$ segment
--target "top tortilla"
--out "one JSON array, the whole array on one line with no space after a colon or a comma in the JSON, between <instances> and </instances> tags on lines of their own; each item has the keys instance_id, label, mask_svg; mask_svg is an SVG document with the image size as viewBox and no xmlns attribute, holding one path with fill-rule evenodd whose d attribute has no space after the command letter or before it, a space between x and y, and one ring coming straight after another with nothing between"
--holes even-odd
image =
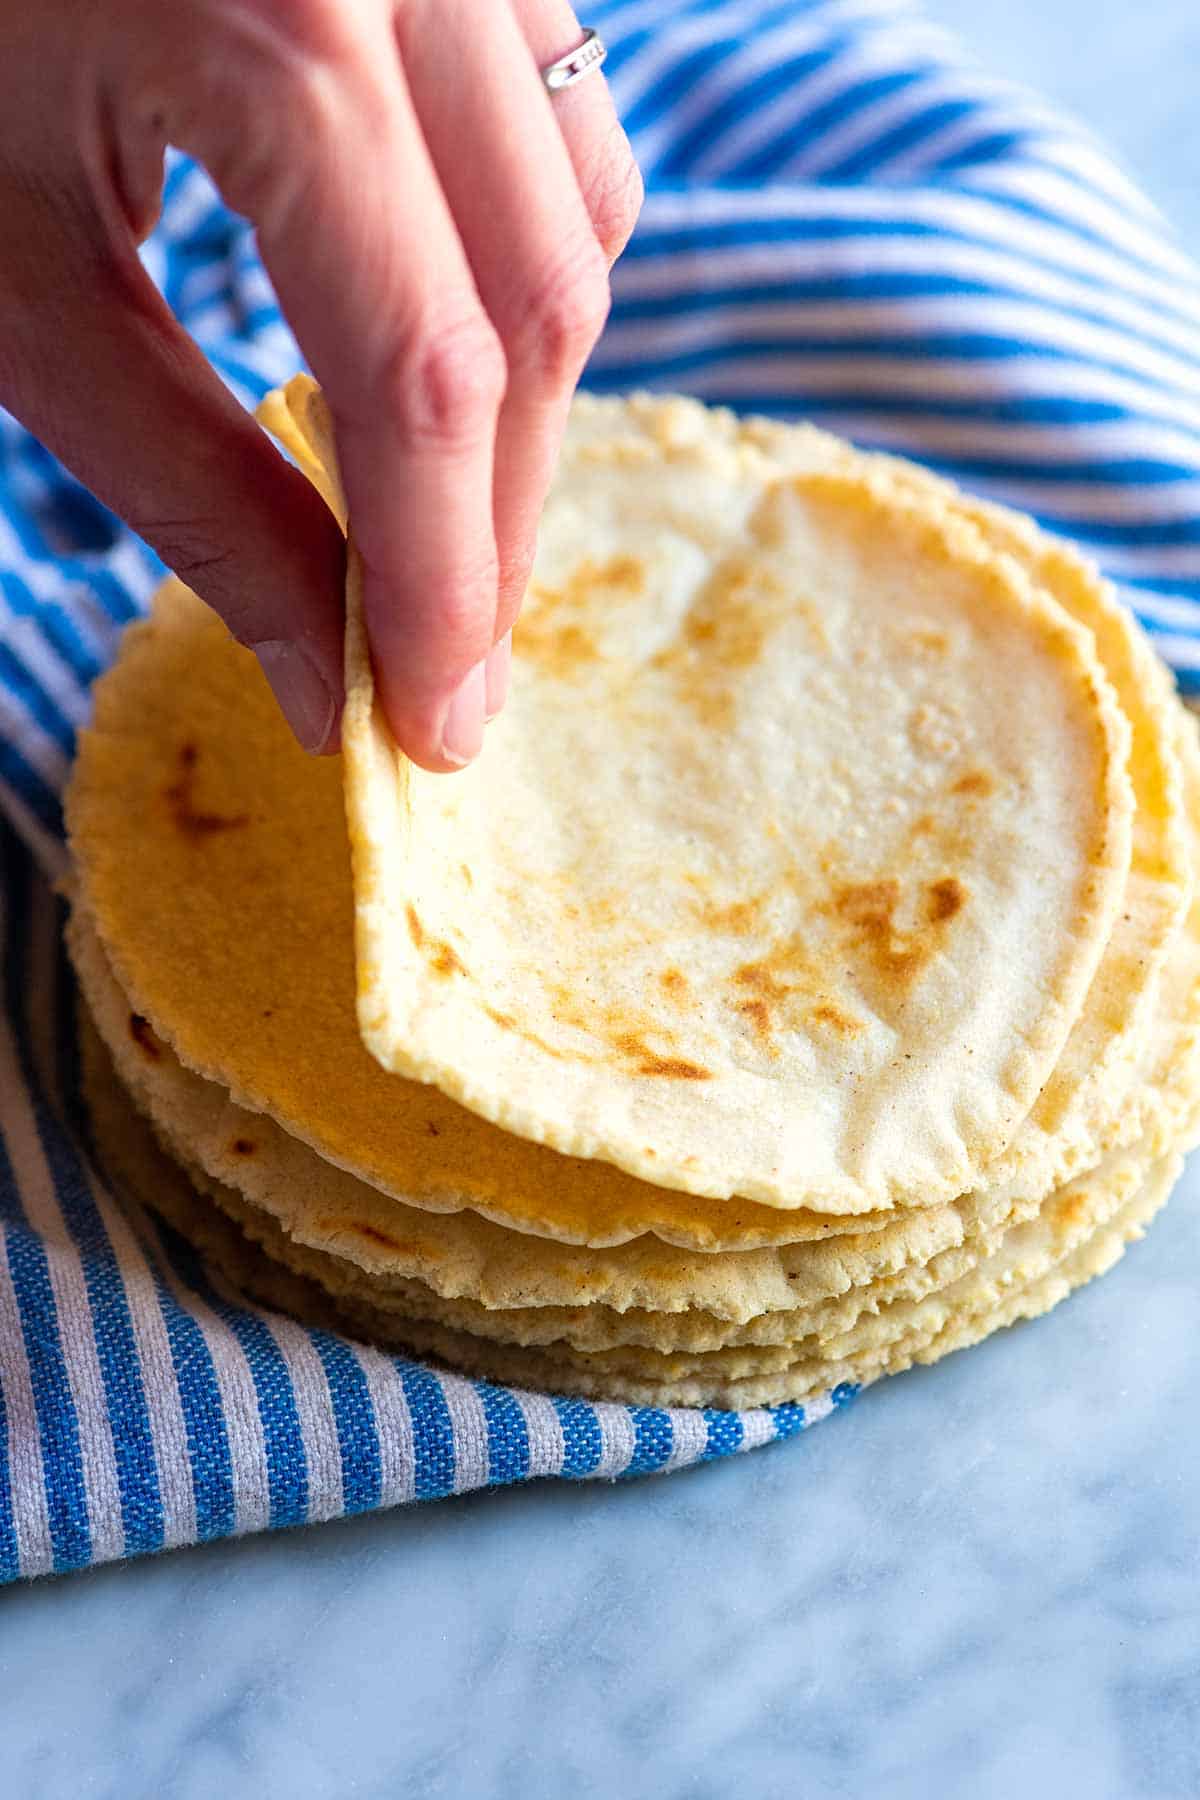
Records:
<instances>
[{"instance_id":1,"label":"top tortilla","mask_svg":"<svg viewBox=\"0 0 1200 1800\"><path fill-rule=\"evenodd\" d=\"M1111 932L1130 870L1129 731L1088 631L946 503L871 466L791 470L696 407L595 407L577 404L543 522L534 577L517 639L512 695L477 764L452 780L425 774L399 754L375 698L351 555L343 752L355 885L359 1024L366 1046L385 1068L435 1086L507 1131L693 1194L844 1214L947 1197L980 1183L1013 1139L1060 1056ZM303 384L284 403L339 504L331 437L318 394Z\"/></svg>"}]
</instances>

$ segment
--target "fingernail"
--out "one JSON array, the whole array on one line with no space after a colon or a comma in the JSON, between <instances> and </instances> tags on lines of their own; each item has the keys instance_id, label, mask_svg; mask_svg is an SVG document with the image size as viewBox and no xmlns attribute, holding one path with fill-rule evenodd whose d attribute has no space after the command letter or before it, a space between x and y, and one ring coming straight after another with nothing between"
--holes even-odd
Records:
<instances>
[{"instance_id":1,"label":"fingernail","mask_svg":"<svg viewBox=\"0 0 1200 1800\"><path fill-rule=\"evenodd\" d=\"M481 661L471 669L452 698L444 720L442 735L442 754L447 761L461 767L473 761L482 747L487 696L485 662Z\"/></svg>"},{"instance_id":2,"label":"fingernail","mask_svg":"<svg viewBox=\"0 0 1200 1800\"><path fill-rule=\"evenodd\" d=\"M283 640L269 640L253 646L261 667L294 734L303 748L310 753L320 752L329 740L335 720L335 702L329 687L306 651L297 644Z\"/></svg>"},{"instance_id":3,"label":"fingernail","mask_svg":"<svg viewBox=\"0 0 1200 1800\"><path fill-rule=\"evenodd\" d=\"M489 722L497 716L502 709L508 697L511 661L512 634L511 629L494 645L485 662L485 720Z\"/></svg>"}]
</instances>

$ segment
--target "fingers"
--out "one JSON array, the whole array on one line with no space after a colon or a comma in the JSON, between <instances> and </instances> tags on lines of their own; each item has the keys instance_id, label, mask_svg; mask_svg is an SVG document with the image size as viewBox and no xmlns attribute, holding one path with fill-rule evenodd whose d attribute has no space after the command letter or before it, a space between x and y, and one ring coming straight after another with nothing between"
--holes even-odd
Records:
<instances>
[{"instance_id":1,"label":"fingers","mask_svg":"<svg viewBox=\"0 0 1200 1800\"><path fill-rule=\"evenodd\" d=\"M580 35L561 0L523 0L521 25L505 0L481 9L462 0L405 0L417 105L399 63L391 0L246 0L163 17L147 0L126 0L97 22L85 53L73 42L61 85L73 105L90 95L90 116L27 120L33 172L24 189L0 169L0 394L108 503L127 517L255 649L302 741L317 748L335 742L340 701L342 547L326 509L224 390L144 277L133 244L155 216L161 143L171 140L206 164L232 206L251 217L282 303L330 402L365 575L367 622L382 701L401 746L426 768L454 768L473 755L507 688L509 627L525 582L536 522L572 388L606 311L606 264L627 230L596 185L617 130L599 78L550 106L536 69ZM46 145L61 139L71 180L48 201Z\"/></svg>"},{"instance_id":2,"label":"fingers","mask_svg":"<svg viewBox=\"0 0 1200 1800\"><path fill-rule=\"evenodd\" d=\"M573 391L608 311L607 265L529 44L508 5L496 4L482 12L475 0L409 0L398 15L397 38L416 110L482 299L503 345L509 378L497 431L493 501L499 576L496 634L505 634L515 618L530 573L538 521Z\"/></svg>"},{"instance_id":3,"label":"fingers","mask_svg":"<svg viewBox=\"0 0 1200 1800\"><path fill-rule=\"evenodd\" d=\"M63 183L37 186L6 171L0 177L3 252L0 256L0 399L219 612L241 642L255 647L301 744L314 751L335 743L341 694L343 548L336 524L315 491L273 448L172 317L138 262L131 235L104 228L87 192Z\"/></svg>"},{"instance_id":4,"label":"fingers","mask_svg":"<svg viewBox=\"0 0 1200 1800\"><path fill-rule=\"evenodd\" d=\"M380 697L398 742L410 757L431 770L458 767L478 751L487 701L484 663L495 637L497 566L492 503L493 453L505 378L504 354L481 300L411 103L393 40L390 7L296 8L288 10L286 53L254 45L253 113L218 93L173 121L172 136L212 168L229 202L255 220L264 262L333 414L344 485L364 568L364 605ZM301 14L319 19L320 38L296 48Z\"/></svg>"}]
</instances>

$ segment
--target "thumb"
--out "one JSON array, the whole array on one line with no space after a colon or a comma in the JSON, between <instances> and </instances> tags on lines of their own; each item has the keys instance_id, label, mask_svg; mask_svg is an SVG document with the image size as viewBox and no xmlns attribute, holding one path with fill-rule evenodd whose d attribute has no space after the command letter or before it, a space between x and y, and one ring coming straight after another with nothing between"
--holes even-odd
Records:
<instances>
[{"instance_id":1,"label":"thumb","mask_svg":"<svg viewBox=\"0 0 1200 1800\"><path fill-rule=\"evenodd\" d=\"M316 490L286 461L227 389L159 296L132 248L71 227L71 208L58 213L46 195L21 194L3 193L7 244L31 246L27 261L9 253L0 261L0 400L88 487L150 543L168 565L220 614L238 641L254 649L299 742L313 752L335 747L341 703L344 547L341 532Z\"/></svg>"}]
</instances>

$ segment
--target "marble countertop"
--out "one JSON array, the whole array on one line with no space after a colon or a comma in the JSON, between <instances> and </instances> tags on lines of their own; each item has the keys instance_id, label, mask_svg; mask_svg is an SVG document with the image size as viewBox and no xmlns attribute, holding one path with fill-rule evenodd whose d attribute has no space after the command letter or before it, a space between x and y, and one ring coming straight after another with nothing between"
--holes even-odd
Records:
<instances>
[{"instance_id":1,"label":"marble countertop","mask_svg":"<svg viewBox=\"0 0 1200 1800\"><path fill-rule=\"evenodd\" d=\"M1115 1271L1050 1315L937 1367L887 1382L802 1438L737 1461L614 1488L552 1486L484 1495L50 1581L0 1594L0 1791L7 1800L369 1800L494 1800L653 1794L663 1800L864 1800L958 1800L1180 1800L1200 1794L1200 1307L1200 1161L1196 1160L1168 1211ZM940 0L935 8L994 63L1055 93L1102 128L1193 243L1200 243L1200 109L1194 101L1200 26L1195 0L1007 0Z\"/></svg>"}]
</instances>

